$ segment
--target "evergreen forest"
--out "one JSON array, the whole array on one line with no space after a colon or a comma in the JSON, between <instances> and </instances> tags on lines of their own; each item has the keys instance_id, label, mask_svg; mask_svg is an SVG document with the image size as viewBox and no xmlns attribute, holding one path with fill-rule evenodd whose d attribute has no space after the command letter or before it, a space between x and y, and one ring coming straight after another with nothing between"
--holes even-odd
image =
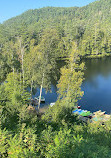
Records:
<instances>
[{"instance_id":1,"label":"evergreen forest","mask_svg":"<svg viewBox=\"0 0 111 158\"><path fill-rule=\"evenodd\" d=\"M81 89L81 83L85 80L84 75L85 63L81 62L81 59L86 58L100 58L111 55L111 0L98 0L83 7L46 7L27 11L20 15L12 18L0 24L0 158L111 158L111 118L104 122L100 120L94 122L89 120L85 123L79 119L78 115L71 113L78 105L78 100L80 100L84 93ZM40 101L43 88L47 91L50 91L52 80L51 75L56 82L57 80L58 98L53 107L49 106L45 111L41 111L41 105ZM40 96L38 104L36 108L30 104L30 101L34 92L38 87L40 90ZM64 60L65 64L60 70L57 66L58 61L62 63ZM60 77L58 79L58 73Z\"/></svg>"}]
</instances>

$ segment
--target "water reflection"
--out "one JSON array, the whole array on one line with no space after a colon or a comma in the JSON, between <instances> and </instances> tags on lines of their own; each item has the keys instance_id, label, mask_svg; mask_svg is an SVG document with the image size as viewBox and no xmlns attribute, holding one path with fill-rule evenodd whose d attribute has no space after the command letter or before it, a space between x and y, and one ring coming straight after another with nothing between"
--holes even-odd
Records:
<instances>
[{"instance_id":1,"label":"water reflection","mask_svg":"<svg viewBox=\"0 0 111 158\"><path fill-rule=\"evenodd\" d=\"M80 105L82 105L82 108L85 109L89 110L93 112L99 110L106 111L107 113L111 113L111 57L103 57L105 58L97 59L86 59L84 60L86 64L85 76L85 80L82 85L82 87L81 87L84 92L84 96L82 98L79 102Z\"/></svg>"},{"instance_id":2,"label":"water reflection","mask_svg":"<svg viewBox=\"0 0 111 158\"><path fill-rule=\"evenodd\" d=\"M109 76L111 72L111 57L103 57L105 58L91 59L86 59L82 60L84 61L86 66L85 77L86 80L94 78L100 74L101 75L105 77Z\"/></svg>"},{"instance_id":3,"label":"water reflection","mask_svg":"<svg viewBox=\"0 0 111 158\"><path fill-rule=\"evenodd\" d=\"M111 57L103 57L105 58L93 59L86 59L82 60L84 61L86 66L86 70L84 71L84 75L85 79L81 87L84 92L84 97L83 95L82 99L78 102L80 106L81 104L82 109L86 109L91 111L93 112L99 110L106 111L107 113L111 113ZM56 84L57 86L57 80L59 79L60 75L60 68L65 65L65 62L61 61L59 61L56 69L55 72L57 75L57 79L54 78L52 74L52 84L51 89L52 93L48 92L49 93L45 93L45 91L43 88L43 96L45 97L46 101L46 105L51 104L49 103L54 102L56 101L58 96L57 95L56 90L57 92ZM39 95L39 88L37 92L33 97ZM40 105L43 106L45 105Z\"/></svg>"},{"instance_id":4,"label":"water reflection","mask_svg":"<svg viewBox=\"0 0 111 158\"><path fill-rule=\"evenodd\" d=\"M57 94L57 87L56 86L58 81L60 77L60 68L64 66L66 64L65 61L57 61L57 66L56 64L55 72L54 70L52 74L50 74L51 76L51 84L52 82L50 91L46 92L44 88L42 94L45 98L45 103L42 103L41 106L42 107L46 106L53 102L56 102L57 100L58 95ZM38 87L36 90L36 92L33 96L33 98L39 96L40 90Z\"/></svg>"}]
</instances>

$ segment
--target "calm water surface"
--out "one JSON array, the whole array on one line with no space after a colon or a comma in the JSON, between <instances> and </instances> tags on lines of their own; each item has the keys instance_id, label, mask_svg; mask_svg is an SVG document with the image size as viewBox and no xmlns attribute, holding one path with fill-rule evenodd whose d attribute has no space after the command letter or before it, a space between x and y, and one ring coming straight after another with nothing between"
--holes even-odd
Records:
<instances>
[{"instance_id":1,"label":"calm water surface","mask_svg":"<svg viewBox=\"0 0 111 158\"><path fill-rule=\"evenodd\" d=\"M85 81L83 82L82 87L81 87L84 92L84 96L82 98L79 102L79 103L81 106L81 108L89 110L93 112L99 110L106 111L106 113L111 113L111 57L103 57L105 58L97 59L89 59L85 60L86 65L85 76Z\"/></svg>"},{"instance_id":2,"label":"calm water surface","mask_svg":"<svg viewBox=\"0 0 111 158\"><path fill-rule=\"evenodd\" d=\"M105 58L97 59L85 59L84 61L86 65L86 69L84 73L85 80L84 81L81 87L84 92L84 96L82 98L78 103L81 107L82 109L86 109L91 111L93 112L99 110L106 111L106 113L111 113L111 57L103 57ZM57 92L56 94L57 89L56 86L57 82L55 81L51 82L53 83L51 89L52 93L48 92L49 93L45 94L45 90L43 90L43 95L46 99L46 101L45 105L51 104L49 103L54 102L57 100ZM39 94L39 90L38 92L33 96L38 96ZM62 61L60 64L61 65L63 65ZM40 105L43 106L45 106L44 105Z\"/></svg>"}]
</instances>

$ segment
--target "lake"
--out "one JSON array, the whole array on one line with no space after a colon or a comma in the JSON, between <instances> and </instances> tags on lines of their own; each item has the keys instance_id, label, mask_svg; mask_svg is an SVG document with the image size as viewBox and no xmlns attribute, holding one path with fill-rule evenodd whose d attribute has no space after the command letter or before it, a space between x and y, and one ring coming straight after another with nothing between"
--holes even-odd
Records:
<instances>
[{"instance_id":1,"label":"lake","mask_svg":"<svg viewBox=\"0 0 111 158\"><path fill-rule=\"evenodd\" d=\"M93 112L99 110L106 111L107 114L111 113L111 57L103 57L105 58L95 59L86 59L84 60L86 65L86 69L84 73L85 73L85 80L82 85L81 87L84 92L84 96L82 98L79 102L79 106L80 104L81 106L82 107L80 108L89 110Z\"/></svg>"},{"instance_id":2,"label":"lake","mask_svg":"<svg viewBox=\"0 0 111 158\"><path fill-rule=\"evenodd\" d=\"M86 59L82 60L85 62L86 69L85 67L84 75L85 79L81 87L81 88L84 92L84 96L82 98L78 103L81 107L82 109L86 109L91 111L92 112L99 110L106 111L107 114L111 113L111 57L103 57L105 58L91 59ZM51 89L52 93L48 92L49 93L45 93L45 91L43 88L43 94L42 94L46 99L46 101L45 106L49 105L51 102L55 102L57 99L57 92L56 94L57 89L56 87L57 81L53 81L52 83ZM63 61L59 62L59 67L62 65L64 65ZM39 95L39 91L33 96L34 97ZM40 106L42 107L45 105L43 104Z\"/></svg>"}]
</instances>

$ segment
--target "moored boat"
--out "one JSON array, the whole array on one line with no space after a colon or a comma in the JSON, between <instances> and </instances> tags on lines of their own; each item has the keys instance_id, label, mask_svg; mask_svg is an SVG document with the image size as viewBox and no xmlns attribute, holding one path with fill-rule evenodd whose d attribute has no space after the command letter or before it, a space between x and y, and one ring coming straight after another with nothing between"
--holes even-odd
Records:
<instances>
[{"instance_id":1,"label":"moored boat","mask_svg":"<svg viewBox=\"0 0 111 158\"><path fill-rule=\"evenodd\" d=\"M45 99L42 95L41 98L40 102L45 102ZM39 98L40 96L36 97L35 96L35 100L39 101Z\"/></svg>"},{"instance_id":2,"label":"moored boat","mask_svg":"<svg viewBox=\"0 0 111 158\"><path fill-rule=\"evenodd\" d=\"M55 106L55 102L51 103L50 102L50 106L51 108L54 104Z\"/></svg>"}]
</instances>

